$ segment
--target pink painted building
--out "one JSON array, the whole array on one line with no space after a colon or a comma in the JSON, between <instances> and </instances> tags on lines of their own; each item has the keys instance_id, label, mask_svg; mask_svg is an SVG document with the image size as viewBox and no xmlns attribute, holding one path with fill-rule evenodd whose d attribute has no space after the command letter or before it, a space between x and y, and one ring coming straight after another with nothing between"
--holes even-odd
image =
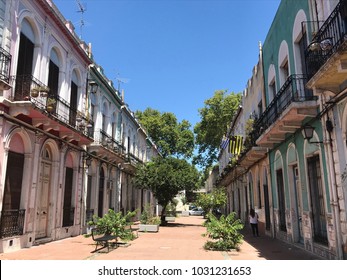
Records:
<instances>
[{"instance_id":1,"label":"pink painted building","mask_svg":"<svg viewBox=\"0 0 347 280\"><path fill-rule=\"evenodd\" d=\"M93 106L93 95L98 93L99 97L108 93L100 91L105 80L102 75L96 80L99 85L99 93L93 92L90 74L94 64L89 47L76 36L73 25L62 16L51 0L16 0L10 1L0 0L0 15L4 20L0 25L0 184L0 253L81 234L86 231L86 223L92 214L103 215L110 207L119 211L123 204L126 210L133 210L153 198L150 193L142 197L138 190L133 190L130 182L135 162L128 158L137 148L138 143L144 143L147 136L135 127L133 134L137 134L139 139L126 149L116 149L111 144L121 140L118 147L124 147L122 131L112 131L111 119L117 120L117 125L124 126L118 117L103 115L102 107ZM124 101L112 99L111 103L121 109ZM114 88L110 85L108 94L113 95ZM111 141L101 141L100 135L106 138ZM127 122L137 122L133 116ZM108 131L103 131L102 127L108 127Z\"/></svg>"}]
</instances>

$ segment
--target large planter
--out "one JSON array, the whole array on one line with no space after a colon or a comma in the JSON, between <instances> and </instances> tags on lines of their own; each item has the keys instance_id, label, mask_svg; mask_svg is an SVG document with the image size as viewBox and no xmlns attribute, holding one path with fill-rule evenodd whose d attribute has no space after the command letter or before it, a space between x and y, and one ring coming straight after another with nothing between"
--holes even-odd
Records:
<instances>
[{"instance_id":1,"label":"large planter","mask_svg":"<svg viewBox=\"0 0 347 280\"><path fill-rule=\"evenodd\" d=\"M159 225L149 224L139 224L139 231L142 232L158 232L159 230Z\"/></svg>"},{"instance_id":2,"label":"large planter","mask_svg":"<svg viewBox=\"0 0 347 280\"><path fill-rule=\"evenodd\" d=\"M181 216L184 217L188 217L189 215L189 211L188 210L184 210L183 212L182 210Z\"/></svg>"},{"instance_id":3,"label":"large planter","mask_svg":"<svg viewBox=\"0 0 347 280\"><path fill-rule=\"evenodd\" d=\"M170 216L166 216L165 219L167 222L175 222L175 217Z\"/></svg>"}]
</instances>

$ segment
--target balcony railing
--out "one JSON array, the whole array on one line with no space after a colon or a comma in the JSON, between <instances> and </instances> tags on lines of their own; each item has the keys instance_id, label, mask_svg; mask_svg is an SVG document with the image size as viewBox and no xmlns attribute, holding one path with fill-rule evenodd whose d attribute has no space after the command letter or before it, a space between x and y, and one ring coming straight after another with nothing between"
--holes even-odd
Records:
<instances>
[{"instance_id":1,"label":"balcony railing","mask_svg":"<svg viewBox=\"0 0 347 280\"><path fill-rule=\"evenodd\" d=\"M8 210L2 211L1 215L0 230L0 238L10 237L23 234L24 223L25 211L24 209L19 209L17 210Z\"/></svg>"},{"instance_id":2,"label":"balcony railing","mask_svg":"<svg viewBox=\"0 0 347 280\"><path fill-rule=\"evenodd\" d=\"M132 164L134 165L138 163L143 163L143 161L139 158L134 155L135 154L129 153L127 155L127 161Z\"/></svg>"},{"instance_id":3,"label":"balcony railing","mask_svg":"<svg viewBox=\"0 0 347 280\"><path fill-rule=\"evenodd\" d=\"M9 84L10 80L10 73L11 59L11 55L6 51L2 48L0 46L0 79L8 84Z\"/></svg>"},{"instance_id":4,"label":"balcony railing","mask_svg":"<svg viewBox=\"0 0 347 280\"><path fill-rule=\"evenodd\" d=\"M113 150L113 151L118 153L123 154L125 150L125 147L120 143L112 137L108 135L105 131L101 130L100 131L100 141L102 145L108 148Z\"/></svg>"},{"instance_id":5,"label":"balcony railing","mask_svg":"<svg viewBox=\"0 0 347 280\"><path fill-rule=\"evenodd\" d=\"M30 101L39 109L46 112L51 116L53 116L60 121L80 131L88 137L92 137L93 124L83 113L72 108L68 102L59 96L49 93L48 87L31 75L18 75L13 78L15 84L14 93L12 99L16 101Z\"/></svg>"},{"instance_id":6,"label":"balcony railing","mask_svg":"<svg viewBox=\"0 0 347 280\"><path fill-rule=\"evenodd\" d=\"M288 106L294 102L303 102L318 99L313 94L311 90L305 88L306 78L302 75L290 75L286 81L262 115L260 116L255 125L255 132L258 133L254 136L256 140L269 126L275 122Z\"/></svg>"},{"instance_id":7,"label":"balcony railing","mask_svg":"<svg viewBox=\"0 0 347 280\"><path fill-rule=\"evenodd\" d=\"M305 52L305 57L307 73L308 79L311 79L325 63L334 53L336 53L339 47L347 38L347 7L342 6L347 4L341 3L344 1L341 1L334 10L321 27L313 38L311 44L307 48Z\"/></svg>"}]
</instances>

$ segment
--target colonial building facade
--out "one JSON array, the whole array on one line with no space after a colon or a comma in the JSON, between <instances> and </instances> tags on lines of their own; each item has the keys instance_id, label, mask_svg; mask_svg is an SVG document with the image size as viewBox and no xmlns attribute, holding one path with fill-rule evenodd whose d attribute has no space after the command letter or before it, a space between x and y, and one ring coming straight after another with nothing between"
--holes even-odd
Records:
<instances>
[{"instance_id":1,"label":"colonial building facade","mask_svg":"<svg viewBox=\"0 0 347 280\"><path fill-rule=\"evenodd\" d=\"M346 204L346 97L347 77L345 63L347 57L346 44L347 2L343 1L300 0L296 1L282 0L263 45L260 61L263 77L258 90L249 84L243 99L243 105L251 100L251 105L247 105L247 112L255 111L257 116L253 125L252 140L246 144L243 153L233 160L235 164L221 171L219 184L232 189L233 182L238 185L235 198L231 200L231 210L239 213L240 218L246 219L247 215L243 213L251 207L255 208L259 214L261 223L265 225L265 233L306 249L327 259L346 259L347 249ZM252 82L259 72L253 72ZM257 97L249 99L250 94L256 94ZM247 117L243 121L246 126Z\"/></svg>"},{"instance_id":2,"label":"colonial building facade","mask_svg":"<svg viewBox=\"0 0 347 280\"><path fill-rule=\"evenodd\" d=\"M92 58L91 48L78 38L74 31L73 25L62 16L51 0L26 1L22 0L15 1L0 1L0 40L0 124L0 208L1 212L0 231L0 252L10 251L40 243L77 235L85 231L87 221L95 214L101 216L111 208L120 211L134 210L153 198L151 194L133 189L130 185L136 162L144 162L157 155L155 146L148 138L146 133L126 106L122 97Z\"/></svg>"}]
</instances>

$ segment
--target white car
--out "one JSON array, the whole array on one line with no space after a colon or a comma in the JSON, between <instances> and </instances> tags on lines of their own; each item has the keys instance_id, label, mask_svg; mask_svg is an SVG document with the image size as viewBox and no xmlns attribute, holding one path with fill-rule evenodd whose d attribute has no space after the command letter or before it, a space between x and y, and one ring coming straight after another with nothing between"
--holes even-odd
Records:
<instances>
[{"instance_id":1,"label":"white car","mask_svg":"<svg viewBox=\"0 0 347 280\"><path fill-rule=\"evenodd\" d=\"M189 211L189 215L199 216L204 215L204 210L200 207L196 207L198 208L193 208L190 210Z\"/></svg>"}]
</instances>

